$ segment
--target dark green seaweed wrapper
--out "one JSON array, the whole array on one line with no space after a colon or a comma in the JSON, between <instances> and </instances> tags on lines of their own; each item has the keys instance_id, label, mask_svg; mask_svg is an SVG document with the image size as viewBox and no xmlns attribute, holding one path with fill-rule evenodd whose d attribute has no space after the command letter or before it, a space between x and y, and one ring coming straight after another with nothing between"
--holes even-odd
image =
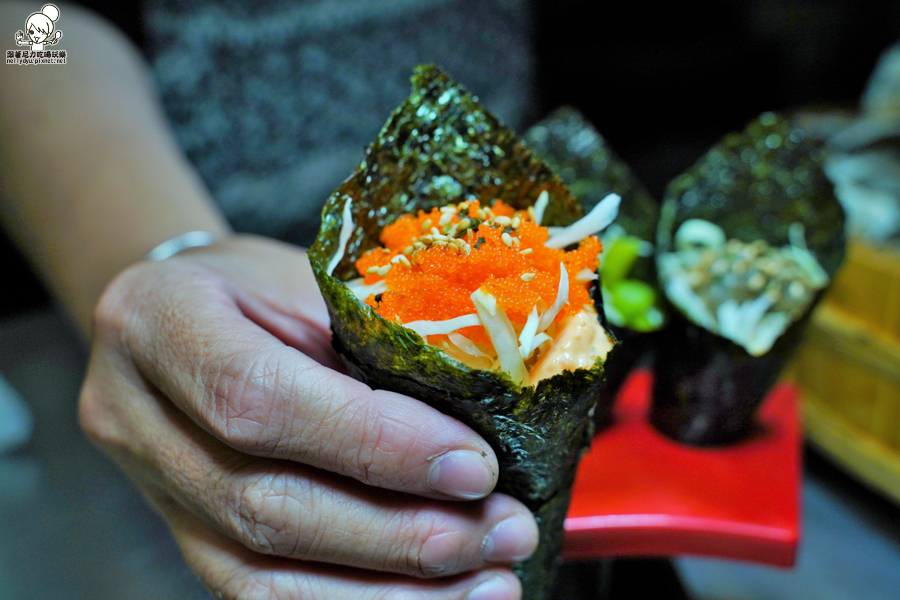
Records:
<instances>
[{"instance_id":1,"label":"dark green seaweed wrapper","mask_svg":"<svg viewBox=\"0 0 900 600\"><path fill-rule=\"evenodd\" d=\"M612 192L623 198L614 223L622 228L626 234L651 243L655 242L659 205L645 189L624 161L620 159L606 141L578 111L571 107L562 107L529 129L522 136L526 144L555 171L588 211ZM606 384L601 394L603 398L595 414L595 421L600 428L610 423L613 401L625 378L643 354L651 335L609 323L607 327L621 342L621 347L605 362ZM657 289L656 267L652 257L639 258L629 275ZM602 412L601 407L610 409Z\"/></svg>"},{"instance_id":2,"label":"dark green seaweed wrapper","mask_svg":"<svg viewBox=\"0 0 900 600\"><path fill-rule=\"evenodd\" d=\"M658 229L657 254L672 251L674 234L687 219L701 219L720 225L729 240L735 238L747 242L761 239L778 248L789 244L788 228L797 221L803 225L808 248L832 279L842 261L845 247L843 212L822 169L823 149L787 118L766 112L740 133L729 134L690 169L668 185ZM673 319L661 337L651 420L658 430L677 440L698 445L729 444L747 435L755 424L756 409L801 341L802 333L814 307L825 291L820 290L806 312L787 329L765 355L753 357L742 347L694 323L676 307L669 307Z\"/></svg>"},{"instance_id":3,"label":"dark green seaweed wrapper","mask_svg":"<svg viewBox=\"0 0 900 600\"><path fill-rule=\"evenodd\" d=\"M324 207L320 234L308 254L331 316L334 346L352 375L370 386L402 393L423 401L469 425L491 444L501 465L497 490L515 496L537 515L541 545L533 558L515 567L525 589L524 598L534 600L546 598L552 584L571 487L579 459L589 444L594 430L590 414L603 384L604 367L599 359L593 368L561 373L532 387L521 388L502 372L472 369L424 342L416 333L381 318L340 282L358 277L353 264L364 252L379 245L378 237L383 227L405 213L469 199L501 200L519 209L532 205L545 189L553 200L545 212L545 224L564 226L584 215L584 209L562 182L473 97L434 66L416 68L410 97L394 112L356 170L333 194ZM331 277L325 268L338 250L343 207L351 199L355 227L345 254ZM599 292L595 300L599 315L603 314Z\"/></svg>"}]
</instances>

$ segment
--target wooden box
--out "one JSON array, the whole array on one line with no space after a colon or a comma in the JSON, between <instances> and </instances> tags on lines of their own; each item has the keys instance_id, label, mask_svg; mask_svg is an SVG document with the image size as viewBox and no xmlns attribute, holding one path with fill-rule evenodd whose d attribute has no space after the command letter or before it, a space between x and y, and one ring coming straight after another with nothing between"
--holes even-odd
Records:
<instances>
[{"instance_id":1,"label":"wooden box","mask_svg":"<svg viewBox=\"0 0 900 600\"><path fill-rule=\"evenodd\" d=\"M866 483L900 503L900 250L893 248L876 248L860 242L851 242L845 262L830 291L815 313L790 371L803 390L803 410L807 435L819 447Z\"/></svg>"}]
</instances>

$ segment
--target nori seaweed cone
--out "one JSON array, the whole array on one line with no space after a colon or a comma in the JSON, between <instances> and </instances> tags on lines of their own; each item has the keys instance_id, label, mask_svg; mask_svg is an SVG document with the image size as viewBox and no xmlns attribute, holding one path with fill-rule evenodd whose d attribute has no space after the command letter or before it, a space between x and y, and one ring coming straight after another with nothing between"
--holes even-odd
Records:
<instances>
[{"instance_id":1,"label":"nori seaweed cone","mask_svg":"<svg viewBox=\"0 0 900 600\"><path fill-rule=\"evenodd\" d=\"M623 198L615 222L627 234L648 243L655 243L657 222L659 217L659 205L646 190L624 161L620 159L602 136L574 107L562 107L526 131L522 137L526 144L554 170L588 211L612 192ZM603 398L595 414L595 421L600 428L610 423L613 400L626 377L644 353L651 334L609 322L608 327L621 342L621 347L605 363L606 383L601 394ZM655 264L652 255L637 259L628 277L638 279L655 289L660 297Z\"/></svg>"},{"instance_id":2,"label":"nori seaweed cone","mask_svg":"<svg viewBox=\"0 0 900 600\"><path fill-rule=\"evenodd\" d=\"M604 367L599 359L593 368L561 373L532 387L521 388L502 372L471 369L398 324L383 319L340 282L357 277L353 264L365 251L378 246L381 229L402 214L475 198L489 201L498 198L518 209L532 205L545 189L553 200L545 213L545 224L567 225L583 215L585 209L573 198L563 183L464 89L432 65L416 68L410 97L394 112L359 166L334 193L324 207L320 232L309 256L332 319L333 344L353 376L375 388L391 390L417 398L469 425L490 443L499 458L500 472L496 490L516 497L537 515L541 545L533 558L514 567L522 580L525 599L539 600L548 596L562 539L563 524L578 460L589 445L594 430L590 414L603 383ZM327 274L326 266L338 250L343 208L351 200L355 228L333 277ZM599 293L595 296L598 313L603 314Z\"/></svg>"},{"instance_id":3,"label":"nori seaweed cone","mask_svg":"<svg viewBox=\"0 0 900 600\"><path fill-rule=\"evenodd\" d=\"M674 234L687 219L702 219L720 226L728 238L750 242L761 239L776 248L789 245L789 228L794 222L804 225L806 246L832 280L842 261L845 246L843 212L822 169L824 150L788 118L765 112L742 132L728 135L693 166L669 185L665 196L658 229L657 257L672 250ZM825 292L819 289L805 313L792 323L763 356L751 356L743 347L700 326L674 305L669 309L673 319L660 340L653 409L650 417L658 430L678 440L699 445L727 444L742 438L752 429L756 410L801 340L802 332L816 303Z\"/></svg>"}]
</instances>

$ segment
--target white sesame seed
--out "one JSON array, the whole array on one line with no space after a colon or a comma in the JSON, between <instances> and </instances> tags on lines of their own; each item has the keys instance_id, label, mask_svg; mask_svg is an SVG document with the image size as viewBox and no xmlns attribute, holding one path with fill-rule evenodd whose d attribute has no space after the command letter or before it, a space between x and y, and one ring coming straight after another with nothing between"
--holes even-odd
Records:
<instances>
[{"instance_id":1,"label":"white sesame seed","mask_svg":"<svg viewBox=\"0 0 900 600\"><path fill-rule=\"evenodd\" d=\"M375 266L371 266L373 267L369 267L366 271L367 274L374 274L378 272L379 268L380 267Z\"/></svg>"},{"instance_id":2,"label":"white sesame seed","mask_svg":"<svg viewBox=\"0 0 900 600\"><path fill-rule=\"evenodd\" d=\"M426 219L426 221L422 224L422 228L421 231L423 232L428 231L429 227L430 229L432 225L432 220L430 219Z\"/></svg>"},{"instance_id":3,"label":"white sesame seed","mask_svg":"<svg viewBox=\"0 0 900 600\"><path fill-rule=\"evenodd\" d=\"M390 263L381 267L377 270L377 274L382 277L386 275L390 270L391 270L392 266Z\"/></svg>"},{"instance_id":4,"label":"white sesame seed","mask_svg":"<svg viewBox=\"0 0 900 600\"><path fill-rule=\"evenodd\" d=\"M389 254L391 251L386 248L383 248L381 249L382 253Z\"/></svg>"},{"instance_id":5,"label":"white sesame seed","mask_svg":"<svg viewBox=\"0 0 900 600\"><path fill-rule=\"evenodd\" d=\"M458 211L457 207L448 205L449 206L444 206L439 209L440 212L445 213L449 213L454 214Z\"/></svg>"},{"instance_id":6,"label":"white sesame seed","mask_svg":"<svg viewBox=\"0 0 900 600\"><path fill-rule=\"evenodd\" d=\"M438 224L441 228L449 224L456 212L443 212Z\"/></svg>"},{"instance_id":7,"label":"white sesame seed","mask_svg":"<svg viewBox=\"0 0 900 600\"><path fill-rule=\"evenodd\" d=\"M448 244L448 242L444 240L437 240L439 241L435 241L434 244L435 246L446 247Z\"/></svg>"},{"instance_id":8,"label":"white sesame seed","mask_svg":"<svg viewBox=\"0 0 900 600\"><path fill-rule=\"evenodd\" d=\"M532 281L536 276L536 274L534 273L526 273L522 275L521 274L521 279L526 282Z\"/></svg>"},{"instance_id":9,"label":"white sesame seed","mask_svg":"<svg viewBox=\"0 0 900 600\"><path fill-rule=\"evenodd\" d=\"M511 247L512 245L512 240L511 236L507 233L504 232L501 237L501 238L503 242L507 247Z\"/></svg>"},{"instance_id":10,"label":"white sesame seed","mask_svg":"<svg viewBox=\"0 0 900 600\"><path fill-rule=\"evenodd\" d=\"M407 246L403 251L403 254L408 256L409 255L413 253L415 249L415 245L409 245L411 246Z\"/></svg>"},{"instance_id":11,"label":"white sesame seed","mask_svg":"<svg viewBox=\"0 0 900 600\"><path fill-rule=\"evenodd\" d=\"M398 262L408 268L411 268L412 265L407 257L403 255L398 255L399 260Z\"/></svg>"},{"instance_id":12,"label":"white sesame seed","mask_svg":"<svg viewBox=\"0 0 900 600\"><path fill-rule=\"evenodd\" d=\"M461 220L458 225L458 228L462 230L466 229L473 223L470 219L466 217Z\"/></svg>"},{"instance_id":13,"label":"white sesame seed","mask_svg":"<svg viewBox=\"0 0 900 600\"><path fill-rule=\"evenodd\" d=\"M512 219L508 217L504 216L498 216L494 217L493 221L498 224L505 227L511 225Z\"/></svg>"},{"instance_id":14,"label":"white sesame seed","mask_svg":"<svg viewBox=\"0 0 900 600\"><path fill-rule=\"evenodd\" d=\"M518 229L521 223L520 217L518 216L517 216L513 219L512 220L511 225L513 228Z\"/></svg>"},{"instance_id":15,"label":"white sesame seed","mask_svg":"<svg viewBox=\"0 0 900 600\"><path fill-rule=\"evenodd\" d=\"M517 238L511 238L512 245L515 247L519 247L520 245L520 240Z\"/></svg>"},{"instance_id":16,"label":"white sesame seed","mask_svg":"<svg viewBox=\"0 0 900 600\"><path fill-rule=\"evenodd\" d=\"M441 235L439 229L436 227L431 227L430 233L434 236L438 236Z\"/></svg>"},{"instance_id":17,"label":"white sesame seed","mask_svg":"<svg viewBox=\"0 0 900 600\"><path fill-rule=\"evenodd\" d=\"M521 255L527 255L532 253L533 251L533 249L531 248L527 248L522 250L518 253Z\"/></svg>"}]
</instances>

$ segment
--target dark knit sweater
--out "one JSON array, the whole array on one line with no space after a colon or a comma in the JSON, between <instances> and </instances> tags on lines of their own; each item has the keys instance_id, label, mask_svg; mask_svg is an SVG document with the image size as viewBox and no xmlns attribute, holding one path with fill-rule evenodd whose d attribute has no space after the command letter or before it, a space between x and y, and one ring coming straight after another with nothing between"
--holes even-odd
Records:
<instances>
[{"instance_id":1,"label":"dark knit sweater","mask_svg":"<svg viewBox=\"0 0 900 600\"><path fill-rule=\"evenodd\" d=\"M515 129L522 126L530 105L532 68L528 0L318 0L243 2L236 0L147 0L144 19L148 53L165 108L180 143L212 191L214 197L236 230L259 233L308 245L318 229L320 207L329 194L352 170L391 112L409 93L409 76L415 64L435 62L479 96L485 104Z\"/></svg>"}]
</instances>

